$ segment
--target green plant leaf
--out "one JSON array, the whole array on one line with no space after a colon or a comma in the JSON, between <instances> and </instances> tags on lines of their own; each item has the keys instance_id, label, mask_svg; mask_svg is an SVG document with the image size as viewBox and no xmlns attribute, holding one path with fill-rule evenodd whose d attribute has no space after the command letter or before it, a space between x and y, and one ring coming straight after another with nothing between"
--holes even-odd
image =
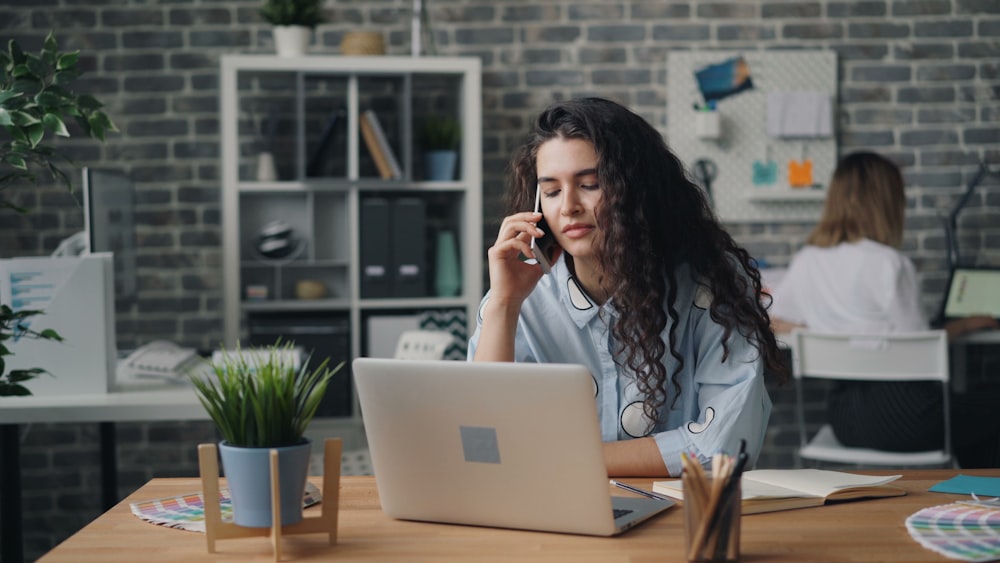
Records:
<instances>
[{"instance_id":1,"label":"green plant leaf","mask_svg":"<svg viewBox=\"0 0 1000 563\"><path fill-rule=\"evenodd\" d=\"M65 53L58 57L58 60L55 66L57 70L66 70L75 68L79 58L79 51L73 51L75 52Z\"/></svg>"},{"instance_id":2,"label":"green plant leaf","mask_svg":"<svg viewBox=\"0 0 1000 563\"><path fill-rule=\"evenodd\" d=\"M32 147L36 147L43 139L45 131L45 127L41 122L36 123L24 127L27 138Z\"/></svg>"}]
</instances>

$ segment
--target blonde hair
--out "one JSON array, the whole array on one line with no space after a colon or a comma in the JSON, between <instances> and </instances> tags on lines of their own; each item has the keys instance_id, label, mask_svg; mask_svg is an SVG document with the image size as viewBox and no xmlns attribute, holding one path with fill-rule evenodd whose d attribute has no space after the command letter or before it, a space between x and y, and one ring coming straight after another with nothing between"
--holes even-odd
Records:
<instances>
[{"instance_id":1,"label":"blonde hair","mask_svg":"<svg viewBox=\"0 0 1000 563\"><path fill-rule=\"evenodd\" d=\"M864 238L897 248L901 246L904 226L905 200L903 179L899 168L886 158L871 152L855 152L844 157L839 163L831 179L821 217L817 225L807 239L808 244L821 247L829 247L845 242L854 242Z\"/></svg>"}]
</instances>

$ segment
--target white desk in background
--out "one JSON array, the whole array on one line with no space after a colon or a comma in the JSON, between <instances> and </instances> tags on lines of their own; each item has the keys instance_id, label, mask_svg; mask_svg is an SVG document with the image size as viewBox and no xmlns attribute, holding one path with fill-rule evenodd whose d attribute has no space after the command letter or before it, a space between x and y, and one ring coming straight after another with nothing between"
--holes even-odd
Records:
<instances>
[{"instance_id":1,"label":"white desk in background","mask_svg":"<svg viewBox=\"0 0 1000 563\"><path fill-rule=\"evenodd\" d=\"M115 428L115 422L197 420L209 420L207 413L195 395L193 387L186 386L174 387L159 387L146 390L117 391L100 394L85 394L52 396L0 397L0 451L2 458L0 465L0 561L7 563L21 563L23 559L19 425L33 423L100 423L102 492L102 505L105 510L118 503Z\"/></svg>"}]
</instances>

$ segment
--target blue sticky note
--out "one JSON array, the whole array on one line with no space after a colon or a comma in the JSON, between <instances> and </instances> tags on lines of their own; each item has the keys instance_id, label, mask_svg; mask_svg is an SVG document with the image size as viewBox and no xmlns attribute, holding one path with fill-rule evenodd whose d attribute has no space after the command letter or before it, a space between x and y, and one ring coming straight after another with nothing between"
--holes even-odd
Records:
<instances>
[{"instance_id":1,"label":"blue sticky note","mask_svg":"<svg viewBox=\"0 0 1000 563\"><path fill-rule=\"evenodd\" d=\"M978 496L983 497L1000 497L1000 477L985 477L969 476L960 474L950 479L937 483L928 490L934 492L968 494L974 493Z\"/></svg>"}]
</instances>

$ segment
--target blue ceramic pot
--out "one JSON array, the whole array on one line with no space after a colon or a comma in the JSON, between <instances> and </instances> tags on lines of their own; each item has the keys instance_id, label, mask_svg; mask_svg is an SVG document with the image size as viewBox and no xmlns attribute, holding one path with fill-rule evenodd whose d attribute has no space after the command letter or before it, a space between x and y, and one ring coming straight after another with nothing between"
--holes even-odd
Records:
<instances>
[{"instance_id":1,"label":"blue ceramic pot","mask_svg":"<svg viewBox=\"0 0 1000 563\"><path fill-rule=\"evenodd\" d=\"M251 448L230 446L223 440L219 446L223 469L231 496L235 524L246 527L270 527L272 523L271 513L270 464L269 457L271 448ZM278 450L279 484L281 503L281 522L282 526L300 522L303 517L303 499L311 452L311 442L307 440L300 445L272 448Z\"/></svg>"}]
</instances>

